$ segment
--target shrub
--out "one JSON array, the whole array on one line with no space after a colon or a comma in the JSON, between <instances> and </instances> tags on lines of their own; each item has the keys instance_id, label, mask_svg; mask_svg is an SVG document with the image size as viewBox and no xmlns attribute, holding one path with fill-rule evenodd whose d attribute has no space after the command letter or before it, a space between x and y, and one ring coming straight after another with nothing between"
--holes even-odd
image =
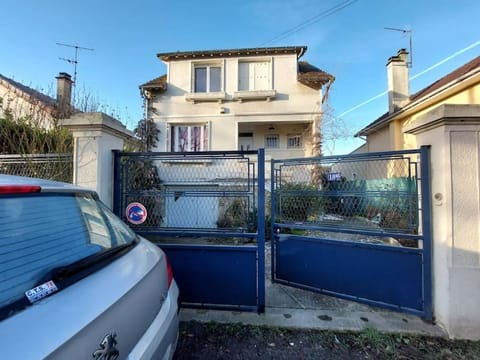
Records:
<instances>
[{"instance_id":1,"label":"shrub","mask_svg":"<svg viewBox=\"0 0 480 360\"><path fill-rule=\"evenodd\" d=\"M314 216L320 212L323 208L321 199L315 186L310 184L296 184L288 183L282 185L280 189L275 192L276 200L279 218L286 221L298 221L305 222L309 217Z\"/></svg>"}]
</instances>

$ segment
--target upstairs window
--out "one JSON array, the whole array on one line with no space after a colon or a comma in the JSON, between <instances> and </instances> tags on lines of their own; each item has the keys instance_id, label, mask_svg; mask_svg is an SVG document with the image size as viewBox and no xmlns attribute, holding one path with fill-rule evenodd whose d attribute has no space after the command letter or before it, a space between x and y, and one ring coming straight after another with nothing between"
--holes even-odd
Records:
<instances>
[{"instance_id":1,"label":"upstairs window","mask_svg":"<svg viewBox=\"0 0 480 360\"><path fill-rule=\"evenodd\" d=\"M270 62L266 61L260 62L239 62L239 72L238 91L249 91L268 90L272 90L271 73L271 69Z\"/></svg>"},{"instance_id":2,"label":"upstairs window","mask_svg":"<svg viewBox=\"0 0 480 360\"><path fill-rule=\"evenodd\" d=\"M221 85L221 66L205 65L195 66L194 71L194 92L197 93L220 92L222 88Z\"/></svg>"},{"instance_id":3,"label":"upstairs window","mask_svg":"<svg viewBox=\"0 0 480 360\"><path fill-rule=\"evenodd\" d=\"M208 151L208 129L207 125L181 125L179 126L172 126L170 130L171 132L171 152L189 152Z\"/></svg>"}]
</instances>

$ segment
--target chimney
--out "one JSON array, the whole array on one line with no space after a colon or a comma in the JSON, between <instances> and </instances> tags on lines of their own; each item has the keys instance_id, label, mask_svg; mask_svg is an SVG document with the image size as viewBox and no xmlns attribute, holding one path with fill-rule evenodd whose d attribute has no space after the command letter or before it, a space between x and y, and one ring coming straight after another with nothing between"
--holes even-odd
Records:
<instances>
[{"instance_id":1,"label":"chimney","mask_svg":"<svg viewBox=\"0 0 480 360\"><path fill-rule=\"evenodd\" d=\"M72 84L73 82L70 75L64 72L60 72L58 76L56 77L57 81L57 103L58 109L60 116L70 115L69 114L72 105L71 102Z\"/></svg>"},{"instance_id":2,"label":"chimney","mask_svg":"<svg viewBox=\"0 0 480 360\"><path fill-rule=\"evenodd\" d=\"M397 111L405 105L409 99L409 75L408 52L404 49L400 49L396 56L389 57L387 64L388 93L389 109L389 115Z\"/></svg>"}]
</instances>

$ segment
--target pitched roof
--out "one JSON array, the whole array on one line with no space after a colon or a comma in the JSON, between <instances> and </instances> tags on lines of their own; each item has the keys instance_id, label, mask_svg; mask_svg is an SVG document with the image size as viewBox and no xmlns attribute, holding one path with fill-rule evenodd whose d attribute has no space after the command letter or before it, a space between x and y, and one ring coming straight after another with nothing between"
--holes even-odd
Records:
<instances>
[{"instance_id":1,"label":"pitched roof","mask_svg":"<svg viewBox=\"0 0 480 360\"><path fill-rule=\"evenodd\" d=\"M480 67L480 55L469 62L460 67L443 77L421 90L417 92L409 97L410 103L418 99L431 93L449 83L452 81L465 75L476 68Z\"/></svg>"},{"instance_id":2,"label":"pitched roof","mask_svg":"<svg viewBox=\"0 0 480 360\"><path fill-rule=\"evenodd\" d=\"M477 68L480 72L480 55L472 60L451 72L429 85L417 92L409 96L409 100L407 104L395 112L390 114L388 111L362 129L353 136L363 136L367 135L375 128L384 123L388 123L389 120L394 117L407 106L413 106L413 104L419 101L438 90L439 90L456 80L461 79Z\"/></svg>"},{"instance_id":3,"label":"pitched roof","mask_svg":"<svg viewBox=\"0 0 480 360\"><path fill-rule=\"evenodd\" d=\"M1 74L0 75L0 82L3 82L19 90L26 95L30 96L32 98L37 100L50 107L54 107L56 103L55 99L36 90L20 83Z\"/></svg>"},{"instance_id":4,"label":"pitched roof","mask_svg":"<svg viewBox=\"0 0 480 360\"><path fill-rule=\"evenodd\" d=\"M178 60L201 59L220 58L254 56L259 56L283 54L296 54L299 59L306 51L308 47L304 46L292 46L290 47L277 47L255 48L232 49L214 50L186 51L182 51L163 53L158 53L157 57L165 62Z\"/></svg>"},{"instance_id":5,"label":"pitched roof","mask_svg":"<svg viewBox=\"0 0 480 360\"><path fill-rule=\"evenodd\" d=\"M167 75L165 74L161 76L160 76L145 83L139 86L142 89L153 89L166 90L167 84Z\"/></svg>"},{"instance_id":6,"label":"pitched roof","mask_svg":"<svg viewBox=\"0 0 480 360\"><path fill-rule=\"evenodd\" d=\"M334 76L314 66L309 63L301 60L298 64L298 73L297 77L299 82L316 90L320 90L323 85L329 82L333 82L335 78Z\"/></svg>"}]
</instances>

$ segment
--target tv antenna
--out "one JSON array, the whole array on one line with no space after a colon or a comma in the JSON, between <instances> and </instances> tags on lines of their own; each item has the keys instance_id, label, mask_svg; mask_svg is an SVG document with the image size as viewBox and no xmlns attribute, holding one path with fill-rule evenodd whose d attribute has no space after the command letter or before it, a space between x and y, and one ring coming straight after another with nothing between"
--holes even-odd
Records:
<instances>
[{"instance_id":1,"label":"tv antenna","mask_svg":"<svg viewBox=\"0 0 480 360\"><path fill-rule=\"evenodd\" d=\"M78 52L79 50L83 50L94 51L94 49L85 47L80 47L82 46L68 44L60 43L55 43L60 46L68 47L73 48L75 49L74 56L74 58L67 58L59 57L59 59L65 61L74 65L74 69L73 84L74 87L73 92L73 97L72 95L73 100L72 103L76 102L75 101L75 94L76 84L77 72L78 56Z\"/></svg>"},{"instance_id":2,"label":"tv antenna","mask_svg":"<svg viewBox=\"0 0 480 360\"><path fill-rule=\"evenodd\" d=\"M411 68L413 64L413 57L412 38L412 30L408 29L393 28L389 27L385 27L384 29L387 30L401 32L405 35L408 35L409 39L409 50L410 60L408 61L407 62L408 67Z\"/></svg>"}]
</instances>

